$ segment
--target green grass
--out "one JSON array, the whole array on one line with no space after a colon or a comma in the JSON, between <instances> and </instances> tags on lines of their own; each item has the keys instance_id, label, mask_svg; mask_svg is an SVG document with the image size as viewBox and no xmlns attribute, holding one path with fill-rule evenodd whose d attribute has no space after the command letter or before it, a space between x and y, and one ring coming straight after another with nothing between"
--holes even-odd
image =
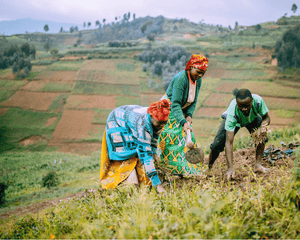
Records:
<instances>
[{"instance_id":1,"label":"green grass","mask_svg":"<svg viewBox=\"0 0 300 240\"><path fill-rule=\"evenodd\" d=\"M259 70L254 70L250 71L244 70L227 70L224 75L222 79L227 80L225 79L243 80L249 80L258 79L267 78L269 74L267 72Z\"/></svg>"},{"instance_id":2,"label":"green grass","mask_svg":"<svg viewBox=\"0 0 300 240\"><path fill-rule=\"evenodd\" d=\"M95 115L93 120L93 124L106 124L106 123L108 116L112 110L104 109L98 109L95 111Z\"/></svg>"},{"instance_id":3,"label":"green grass","mask_svg":"<svg viewBox=\"0 0 300 240\"><path fill-rule=\"evenodd\" d=\"M5 153L0 155L1 173L0 182L4 182L8 183L9 187L6 191L6 204L0 208L0 213L4 212L13 208L27 205L38 201L64 196L69 193L73 193L81 191L87 187L97 187L96 180L91 181L91 178L97 174L99 170L99 152L89 156L82 156L73 154L37 152L17 153L12 152L10 153ZM60 184L56 187L49 189L42 187L42 178L46 173L51 171L55 171L57 172ZM65 158L66 162L58 163ZM58 164L53 164L55 159ZM81 185L77 183L81 181Z\"/></svg>"},{"instance_id":4,"label":"green grass","mask_svg":"<svg viewBox=\"0 0 300 240\"><path fill-rule=\"evenodd\" d=\"M291 111L282 109L280 110L274 110L274 112L277 117L286 118L294 118L295 114L295 111Z\"/></svg>"},{"instance_id":5,"label":"green grass","mask_svg":"<svg viewBox=\"0 0 300 240\"><path fill-rule=\"evenodd\" d=\"M225 68L228 69L242 69L251 70L264 69L267 67L264 65L262 65L256 62L250 62L246 60L239 60L239 61L231 63Z\"/></svg>"},{"instance_id":6,"label":"green grass","mask_svg":"<svg viewBox=\"0 0 300 240\"><path fill-rule=\"evenodd\" d=\"M121 96L117 96L116 99L117 99L116 106L117 107L124 105L141 105L141 98L125 97Z\"/></svg>"},{"instance_id":7,"label":"green grass","mask_svg":"<svg viewBox=\"0 0 300 240\"><path fill-rule=\"evenodd\" d=\"M56 62L51 65L47 67L47 70L54 71L78 71L82 65L83 61L72 61L66 62L58 61L60 62Z\"/></svg>"},{"instance_id":8,"label":"green grass","mask_svg":"<svg viewBox=\"0 0 300 240\"><path fill-rule=\"evenodd\" d=\"M136 67L136 65L131 63L123 62L117 62L116 65L117 70L120 71L135 71Z\"/></svg>"},{"instance_id":9,"label":"green grass","mask_svg":"<svg viewBox=\"0 0 300 240\"><path fill-rule=\"evenodd\" d=\"M6 100L10 97L15 93L15 90L5 89L1 89L0 87L1 92L0 90L0 103Z\"/></svg>"},{"instance_id":10,"label":"green grass","mask_svg":"<svg viewBox=\"0 0 300 240\"><path fill-rule=\"evenodd\" d=\"M46 92L71 92L72 89L74 84L72 83L61 83L47 82L43 88L39 89L39 91Z\"/></svg>"},{"instance_id":11,"label":"green grass","mask_svg":"<svg viewBox=\"0 0 300 240\"><path fill-rule=\"evenodd\" d=\"M140 87L137 85L130 85L114 84L100 83L88 82L76 81L76 82L73 88L72 93L83 94L100 94L107 95L111 94L122 95L135 96L139 96L140 94Z\"/></svg>"},{"instance_id":12,"label":"green grass","mask_svg":"<svg viewBox=\"0 0 300 240\"><path fill-rule=\"evenodd\" d=\"M49 111L54 111L58 110L62 111L62 109L67 100L70 95L71 94L60 94L60 95L55 98L55 99L51 104L48 110Z\"/></svg>"},{"instance_id":13,"label":"green grass","mask_svg":"<svg viewBox=\"0 0 300 240\"><path fill-rule=\"evenodd\" d=\"M20 109L10 108L6 113L0 116L1 127L0 128L0 135L1 139L0 144L0 152L7 151L16 148L16 150L24 150L22 146L19 143L19 141L28 137L37 135L49 140L57 124L60 119L61 115L60 113L56 113L36 112L28 110L24 111ZM57 117L55 123L47 127L46 124L50 117Z\"/></svg>"},{"instance_id":14,"label":"green grass","mask_svg":"<svg viewBox=\"0 0 300 240\"><path fill-rule=\"evenodd\" d=\"M27 83L27 81L23 81L7 80L0 80L0 103L6 100L11 96L21 87Z\"/></svg>"}]
</instances>

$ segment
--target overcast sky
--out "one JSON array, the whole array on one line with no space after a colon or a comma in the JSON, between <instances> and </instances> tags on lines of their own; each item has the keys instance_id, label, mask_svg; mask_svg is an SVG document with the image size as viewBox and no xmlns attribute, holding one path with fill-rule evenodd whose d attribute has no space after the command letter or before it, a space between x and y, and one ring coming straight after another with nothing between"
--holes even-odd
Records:
<instances>
[{"instance_id":1,"label":"overcast sky","mask_svg":"<svg viewBox=\"0 0 300 240\"><path fill-rule=\"evenodd\" d=\"M269 21L275 21L287 12L287 16L294 15L299 15L300 9L300 0L208 0L206 1L200 0L107 0L0 0L0 21L21 19L27 17L38 20L44 20L76 24L81 28L84 22L91 22L93 27L98 19L102 24L102 19L105 18L107 23L114 21L115 17L117 16L122 18L124 13L130 12L132 21L132 14L135 13L136 18L148 16L155 17L161 15L167 18L178 19L185 18L196 23L204 19L204 22L210 24L220 24L226 27L230 24L233 28L236 21L241 25L249 26ZM297 11L295 14L290 10L294 2L298 7Z\"/></svg>"}]
</instances>

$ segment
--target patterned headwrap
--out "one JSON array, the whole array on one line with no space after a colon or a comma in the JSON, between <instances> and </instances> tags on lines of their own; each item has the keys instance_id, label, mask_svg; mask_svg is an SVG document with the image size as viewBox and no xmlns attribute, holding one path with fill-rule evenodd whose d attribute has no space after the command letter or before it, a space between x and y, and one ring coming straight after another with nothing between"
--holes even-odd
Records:
<instances>
[{"instance_id":1,"label":"patterned headwrap","mask_svg":"<svg viewBox=\"0 0 300 240\"><path fill-rule=\"evenodd\" d=\"M208 66L209 65L208 60L205 56L201 55L194 55L196 54L192 55L190 60L188 61L186 65L186 69L184 70L189 70L191 66L197 68L201 70L206 71Z\"/></svg>"},{"instance_id":2,"label":"patterned headwrap","mask_svg":"<svg viewBox=\"0 0 300 240\"><path fill-rule=\"evenodd\" d=\"M147 111L152 117L159 121L167 121L170 113L170 107L171 103L169 100L165 99L155 102L151 103Z\"/></svg>"}]
</instances>

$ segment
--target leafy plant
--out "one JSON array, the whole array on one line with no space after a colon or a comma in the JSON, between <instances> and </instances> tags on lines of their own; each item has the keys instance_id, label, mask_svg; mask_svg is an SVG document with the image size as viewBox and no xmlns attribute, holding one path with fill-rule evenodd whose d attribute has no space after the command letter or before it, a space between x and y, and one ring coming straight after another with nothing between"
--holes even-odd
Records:
<instances>
[{"instance_id":1,"label":"leafy plant","mask_svg":"<svg viewBox=\"0 0 300 240\"><path fill-rule=\"evenodd\" d=\"M51 171L47 173L42 179L42 186L45 187L49 188L51 187L58 186L59 182L59 179L57 175L56 171Z\"/></svg>"}]
</instances>

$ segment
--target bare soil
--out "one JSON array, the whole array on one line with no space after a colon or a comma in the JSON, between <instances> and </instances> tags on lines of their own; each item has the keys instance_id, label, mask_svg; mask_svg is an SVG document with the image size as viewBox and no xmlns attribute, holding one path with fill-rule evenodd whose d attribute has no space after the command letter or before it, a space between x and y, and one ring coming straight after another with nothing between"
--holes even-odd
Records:
<instances>
[{"instance_id":1,"label":"bare soil","mask_svg":"<svg viewBox=\"0 0 300 240\"><path fill-rule=\"evenodd\" d=\"M20 107L24 109L24 110L28 109L44 111L48 110L51 104L59 94L60 93L45 93L35 92L19 91L9 99L4 102L1 103L2 106L13 107Z\"/></svg>"},{"instance_id":2,"label":"bare soil","mask_svg":"<svg viewBox=\"0 0 300 240\"><path fill-rule=\"evenodd\" d=\"M36 80L48 80L53 82L57 81L68 82L74 82L77 74L77 71L43 71L36 75L33 79Z\"/></svg>"},{"instance_id":3,"label":"bare soil","mask_svg":"<svg viewBox=\"0 0 300 240\"><path fill-rule=\"evenodd\" d=\"M226 71L225 69L221 68L209 68L205 75L205 77L218 78L222 78L224 75Z\"/></svg>"},{"instance_id":4,"label":"bare soil","mask_svg":"<svg viewBox=\"0 0 300 240\"><path fill-rule=\"evenodd\" d=\"M1 108L0 109L0 115L2 115L3 113L3 115L7 112L9 108L7 107L3 107Z\"/></svg>"},{"instance_id":5,"label":"bare soil","mask_svg":"<svg viewBox=\"0 0 300 240\"><path fill-rule=\"evenodd\" d=\"M231 99L233 99L233 95L231 94L215 93L211 93L204 103L204 106L214 106L223 107L227 107Z\"/></svg>"},{"instance_id":6,"label":"bare soil","mask_svg":"<svg viewBox=\"0 0 300 240\"><path fill-rule=\"evenodd\" d=\"M141 95L141 105L144 106L148 106L153 102L155 102L159 100L164 94L162 93L143 93L139 94Z\"/></svg>"},{"instance_id":7,"label":"bare soil","mask_svg":"<svg viewBox=\"0 0 300 240\"><path fill-rule=\"evenodd\" d=\"M84 64L81 68L81 70L91 70L104 71L108 69L110 70L114 70L115 68L115 64L113 60L105 59L94 59L92 60L86 60L85 59Z\"/></svg>"},{"instance_id":8,"label":"bare soil","mask_svg":"<svg viewBox=\"0 0 300 240\"><path fill-rule=\"evenodd\" d=\"M72 140L76 140L83 139L88 136L88 134L93 128L92 123L94 118L95 112L90 110L64 110L63 114L52 135L51 141L54 142L68 142Z\"/></svg>"},{"instance_id":9,"label":"bare soil","mask_svg":"<svg viewBox=\"0 0 300 240\"><path fill-rule=\"evenodd\" d=\"M221 92L225 92L232 93L232 91L236 88L240 89L244 83L245 82L239 81L221 81L221 82L214 90L214 91Z\"/></svg>"},{"instance_id":10,"label":"bare soil","mask_svg":"<svg viewBox=\"0 0 300 240\"><path fill-rule=\"evenodd\" d=\"M202 107L196 112L197 113L193 116L198 117L215 118L219 118L226 109L227 108L210 107Z\"/></svg>"},{"instance_id":11,"label":"bare soil","mask_svg":"<svg viewBox=\"0 0 300 240\"><path fill-rule=\"evenodd\" d=\"M35 135L37 136L31 136L27 138L20 141L18 142L21 144L25 146L29 146L28 145L36 143L42 140L46 140L47 139L40 137L42 136Z\"/></svg>"}]
</instances>

